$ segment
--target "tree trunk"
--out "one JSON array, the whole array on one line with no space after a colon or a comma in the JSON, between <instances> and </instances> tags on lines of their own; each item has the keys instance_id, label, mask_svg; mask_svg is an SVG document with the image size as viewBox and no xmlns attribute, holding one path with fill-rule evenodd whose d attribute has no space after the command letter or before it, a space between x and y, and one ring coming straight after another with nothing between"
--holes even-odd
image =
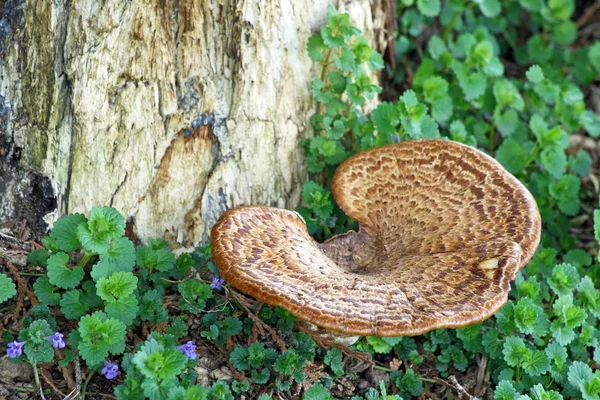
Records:
<instances>
[{"instance_id":1,"label":"tree trunk","mask_svg":"<svg viewBox=\"0 0 600 400\"><path fill-rule=\"evenodd\" d=\"M184 245L196 244L207 239L211 227L226 208L242 204L265 204L294 209L300 200L301 184L306 179L305 160L299 141L312 134L308 119L314 107L310 93L310 82L318 73L305 51L307 38L323 24L328 1L303 0L152 0L0 0L0 219L28 218L38 229L45 213L88 212L93 205L111 205L127 217L139 238L167 236ZM380 6L361 0L346 7L355 23L373 37L373 10L379 13Z\"/></svg>"}]
</instances>

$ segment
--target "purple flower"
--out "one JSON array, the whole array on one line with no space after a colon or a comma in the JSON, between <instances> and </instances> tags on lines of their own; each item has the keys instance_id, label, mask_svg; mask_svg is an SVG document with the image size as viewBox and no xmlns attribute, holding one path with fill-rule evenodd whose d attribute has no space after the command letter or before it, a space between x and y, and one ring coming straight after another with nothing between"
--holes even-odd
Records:
<instances>
[{"instance_id":1,"label":"purple flower","mask_svg":"<svg viewBox=\"0 0 600 400\"><path fill-rule=\"evenodd\" d=\"M195 351L196 346L193 341L188 341L188 342L182 345L177 347L177 349L183 351L188 358L192 359L196 359L197 355Z\"/></svg>"},{"instance_id":2,"label":"purple flower","mask_svg":"<svg viewBox=\"0 0 600 400\"><path fill-rule=\"evenodd\" d=\"M8 344L7 353L10 358L15 358L21 355L22 355L23 349L25 342L22 342L14 341Z\"/></svg>"},{"instance_id":3,"label":"purple flower","mask_svg":"<svg viewBox=\"0 0 600 400\"><path fill-rule=\"evenodd\" d=\"M66 345L63 339L64 335L59 332L57 332L53 335L48 337L47 339L51 341L54 348L62 348L66 347Z\"/></svg>"},{"instance_id":4,"label":"purple flower","mask_svg":"<svg viewBox=\"0 0 600 400\"><path fill-rule=\"evenodd\" d=\"M210 285L211 288L216 290L220 290L224 287L221 286L225 283L225 280L217 277L213 277L212 279L212 283Z\"/></svg>"},{"instance_id":5,"label":"purple flower","mask_svg":"<svg viewBox=\"0 0 600 400\"><path fill-rule=\"evenodd\" d=\"M104 367L101 372L108 379L112 379L116 377L118 373L119 367L117 364L114 364L106 360L104 362Z\"/></svg>"}]
</instances>

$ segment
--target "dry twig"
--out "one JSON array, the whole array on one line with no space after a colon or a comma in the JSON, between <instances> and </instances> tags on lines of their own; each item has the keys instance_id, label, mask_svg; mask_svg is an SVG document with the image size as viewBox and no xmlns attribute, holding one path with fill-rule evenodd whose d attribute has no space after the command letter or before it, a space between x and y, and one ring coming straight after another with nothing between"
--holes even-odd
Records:
<instances>
[{"instance_id":1,"label":"dry twig","mask_svg":"<svg viewBox=\"0 0 600 400\"><path fill-rule=\"evenodd\" d=\"M57 387L52 378L45 368L45 367L40 366L39 370L42 377L47 384L53 389L55 393L61 396L61 398L63 398L67 396Z\"/></svg>"}]
</instances>

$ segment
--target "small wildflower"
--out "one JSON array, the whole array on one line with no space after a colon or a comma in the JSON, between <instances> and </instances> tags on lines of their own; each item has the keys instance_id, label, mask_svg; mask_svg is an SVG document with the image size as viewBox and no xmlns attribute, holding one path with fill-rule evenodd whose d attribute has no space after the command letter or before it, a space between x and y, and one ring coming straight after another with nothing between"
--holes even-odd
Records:
<instances>
[{"instance_id":1,"label":"small wildflower","mask_svg":"<svg viewBox=\"0 0 600 400\"><path fill-rule=\"evenodd\" d=\"M225 283L225 280L217 277L213 277L212 279L212 283L210 285L211 288L216 290L220 290L224 287L221 286Z\"/></svg>"},{"instance_id":2,"label":"small wildflower","mask_svg":"<svg viewBox=\"0 0 600 400\"><path fill-rule=\"evenodd\" d=\"M106 360L104 362L104 367L101 372L108 379L112 379L116 377L118 373L119 368L117 364L114 364Z\"/></svg>"},{"instance_id":3,"label":"small wildflower","mask_svg":"<svg viewBox=\"0 0 600 400\"><path fill-rule=\"evenodd\" d=\"M22 355L23 349L25 342L22 342L14 341L8 344L7 353L10 358L15 358L21 355Z\"/></svg>"},{"instance_id":4,"label":"small wildflower","mask_svg":"<svg viewBox=\"0 0 600 400\"><path fill-rule=\"evenodd\" d=\"M53 335L48 337L47 339L51 341L54 348L62 348L66 347L66 345L63 339L64 335L59 332L57 332Z\"/></svg>"},{"instance_id":5,"label":"small wildflower","mask_svg":"<svg viewBox=\"0 0 600 400\"><path fill-rule=\"evenodd\" d=\"M196 359L197 355L195 351L196 346L193 341L188 341L188 342L182 345L177 347L177 349L183 351L188 358L192 359Z\"/></svg>"}]
</instances>

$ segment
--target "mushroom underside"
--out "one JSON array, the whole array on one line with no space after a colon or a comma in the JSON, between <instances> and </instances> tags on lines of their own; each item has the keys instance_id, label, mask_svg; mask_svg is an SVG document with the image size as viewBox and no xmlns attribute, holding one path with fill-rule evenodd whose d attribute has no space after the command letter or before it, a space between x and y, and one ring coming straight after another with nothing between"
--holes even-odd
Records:
<instances>
[{"instance_id":1,"label":"mushroom underside","mask_svg":"<svg viewBox=\"0 0 600 400\"><path fill-rule=\"evenodd\" d=\"M506 301L510 283L519 269L531 258L539 240L539 214L534 200L524 187L492 159L474 149L453 142L432 140L402 143L358 154L340 166L334 178L332 191L337 202L348 215L359 221L360 230L337 236L319 245L311 238L301 217L295 212L269 207L240 207L226 212L213 229L211 242L214 257L223 277L235 287L267 303L284 307L293 314L314 324L346 334L385 336L416 335L439 327L460 327L480 321L494 314Z\"/></svg>"}]
</instances>

